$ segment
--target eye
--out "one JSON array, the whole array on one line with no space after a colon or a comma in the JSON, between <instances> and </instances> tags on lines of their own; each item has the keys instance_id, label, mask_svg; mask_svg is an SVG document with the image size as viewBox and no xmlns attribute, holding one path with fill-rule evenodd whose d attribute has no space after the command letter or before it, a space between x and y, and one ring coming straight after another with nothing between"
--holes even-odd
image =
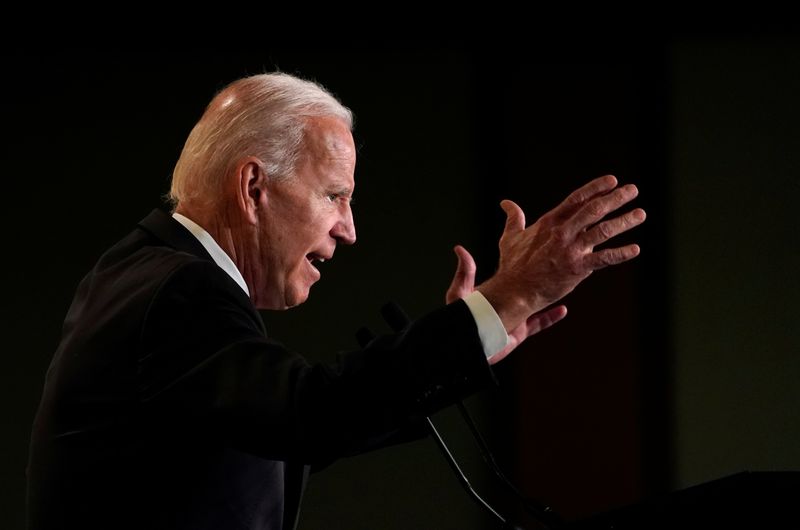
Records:
<instances>
[{"instance_id":1,"label":"eye","mask_svg":"<svg viewBox=\"0 0 800 530\"><path fill-rule=\"evenodd\" d=\"M325 200L332 204L335 203L352 205L354 201L353 197L347 192L332 192L324 196Z\"/></svg>"}]
</instances>

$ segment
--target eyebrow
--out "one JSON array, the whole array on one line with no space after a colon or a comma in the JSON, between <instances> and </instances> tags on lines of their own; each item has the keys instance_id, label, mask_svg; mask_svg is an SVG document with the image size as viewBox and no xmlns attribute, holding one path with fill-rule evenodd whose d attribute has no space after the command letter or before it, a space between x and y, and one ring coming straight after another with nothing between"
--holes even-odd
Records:
<instances>
[{"instance_id":1,"label":"eyebrow","mask_svg":"<svg viewBox=\"0 0 800 530\"><path fill-rule=\"evenodd\" d=\"M353 190L350 187L342 185L343 186L338 186L334 185L329 188L330 192L338 195L347 196L352 201Z\"/></svg>"}]
</instances>

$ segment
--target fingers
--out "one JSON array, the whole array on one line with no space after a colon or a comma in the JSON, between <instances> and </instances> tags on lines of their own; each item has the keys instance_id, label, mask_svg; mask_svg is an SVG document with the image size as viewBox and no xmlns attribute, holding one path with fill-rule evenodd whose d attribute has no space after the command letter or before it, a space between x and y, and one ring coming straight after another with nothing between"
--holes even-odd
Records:
<instances>
[{"instance_id":1,"label":"fingers","mask_svg":"<svg viewBox=\"0 0 800 530\"><path fill-rule=\"evenodd\" d=\"M638 196L638 189L633 183L619 188L603 196L597 197L588 202L581 207L570 222L571 229L576 233L582 231L601 220L610 213L620 208Z\"/></svg>"},{"instance_id":2,"label":"fingers","mask_svg":"<svg viewBox=\"0 0 800 530\"><path fill-rule=\"evenodd\" d=\"M567 314L567 308L563 305L559 305L540 312L530 316L525 322L509 333L510 337L508 346L488 358L489 364L493 365L499 362L509 355L512 351L529 337L549 327L563 319Z\"/></svg>"},{"instance_id":3,"label":"fingers","mask_svg":"<svg viewBox=\"0 0 800 530\"><path fill-rule=\"evenodd\" d=\"M581 239L584 244L591 248L600 244L644 222L646 215L645 210L638 208L623 215L610 220L599 223L590 229L586 231Z\"/></svg>"},{"instance_id":4,"label":"fingers","mask_svg":"<svg viewBox=\"0 0 800 530\"><path fill-rule=\"evenodd\" d=\"M468 251L462 245L456 245L454 248L454 252L456 253L458 261L456 275L457 276L469 281L470 286L474 285L475 274L477 269L474 259Z\"/></svg>"},{"instance_id":5,"label":"fingers","mask_svg":"<svg viewBox=\"0 0 800 530\"><path fill-rule=\"evenodd\" d=\"M504 234L510 234L521 231L525 229L525 215L522 209L517 204L510 200L506 199L506 200L501 201L500 205L506 214L507 215Z\"/></svg>"},{"instance_id":6,"label":"fingers","mask_svg":"<svg viewBox=\"0 0 800 530\"><path fill-rule=\"evenodd\" d=\"M605 267L622 263L632 259L639 255L640 251L640 247L636 244L633 244L622 247L601 250L591 253L585 257L583 263L590 270L597 270Z\"/></svg>"},{"instance_id":7,"label":"fingers","mask_svg":"<svg viewBox=\"0 0 800 530\"><path fill-rule=\"evenodd\" d=\"M571 212L592 199L598 196L606 194L617 186L618 182L615 176L611 175L607 175L597 178L591 181L580 188L574 191L560 204L552 211L557 215L560 215Z\"/></svg>"},{"instance_id":8,"label":"fingers","mask_svg":"<svg viewBox=\"0 0 800 530\"><path fill-rule=\"evenodd\" d=\"M454 249L458 261L457 268L452 281L446 293L446 303L450 303L467 295L473 291L474 287L476 272L476 265L474 259L468 251L462 245L457 245Z\"/></svg>"},{"instance_id":9,"label":"fingers","mask_svg":"<svg viewBox=\"0 0 800 530\"><path fill-rule=\"evenodd\" d=\"M526 323L527 327L527 335L528 337L541 331L549 327L563 319L567 314L567 308L563 305L559 305L535 314L528 318Z\"/></svg>"}]
</instances>

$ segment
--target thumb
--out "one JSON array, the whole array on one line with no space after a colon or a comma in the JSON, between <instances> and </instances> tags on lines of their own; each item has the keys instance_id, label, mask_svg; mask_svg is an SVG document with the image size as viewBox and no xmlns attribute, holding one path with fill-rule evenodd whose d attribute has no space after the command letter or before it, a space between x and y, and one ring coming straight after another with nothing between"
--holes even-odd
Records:
<instances>
[{"instance_id":1,"label":"thumb","mask_svg":"<svg viewBox=\"0 0 800 530\"><path fill-rule=\"evenodd\" d=\"M506 200L501 201L500 205L506 214L507 215L504 233L511 233L525 230L525 215L522 209L517 204L510 200L506 199Z\"/></svg>"},{"instance_id":2,"label":"thumb","mask_svg":"<svg viewBox=\"0 0 800 530\"><path fill-rule=\"evenodd\" d=\"M452 281L446 293L446 302L448 304L469 294L474 290L474 286L476 273L476 265L474 259L471 255L463 246L457 245L454 249L458 261L456 270Z\"/></svg>"}]
</instances>

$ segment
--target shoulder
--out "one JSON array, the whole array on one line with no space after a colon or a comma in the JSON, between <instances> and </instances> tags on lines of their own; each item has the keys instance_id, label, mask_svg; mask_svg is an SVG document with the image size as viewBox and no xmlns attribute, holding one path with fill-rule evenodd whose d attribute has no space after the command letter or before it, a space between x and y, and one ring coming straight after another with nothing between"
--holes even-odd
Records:
<instances>
[{"instance_id":1,"label":"shoulder","mask_svg":"<svg viewBox=\"0 0 800 530\"><path fill-rule=\"evenodd\" d=\"M256 312L249 298L239 285L223 270L216 263L179 252L172 255L155 257L151 266L157 274L159 280L152 297L153 302L173 306L184 306L185 311L196 311L208 305L215 306L238 307L243 310Z\"/></svg>"},{"instance_id":2,"label":"shoulder","mask_svg":"<svg viewBox=\"0 0 800 530\"><path fill-rule=\"evenodd\" d=\"M165 289L205 289L228 290L235 294L237 290L244 294L240 287L218 266L207 255L200 255L177 248L141 228L137 228L103 253L89 275L90 281L97 282L107 287L121 288L130 293L138 292L147 296L157 295Z\"/></svg>"},{"instance_id":3,"label":"shoulder","mask_svg":"<svg viewBox=\"0 0 800 530\"><path fill-rule=\"evenodd\" d=\"M204 259L185 255L172 255L154 258L154 266L161 272L159 284L155 286L145 314L145 325L153 331L166 327L175 330L183 328L190 329L202 335L212 330L218 334L223 327L241 330L248 329L263 335L263 325L260 316L247 295L235 281L215 263Z\"/></svg>"}]
</instances>

